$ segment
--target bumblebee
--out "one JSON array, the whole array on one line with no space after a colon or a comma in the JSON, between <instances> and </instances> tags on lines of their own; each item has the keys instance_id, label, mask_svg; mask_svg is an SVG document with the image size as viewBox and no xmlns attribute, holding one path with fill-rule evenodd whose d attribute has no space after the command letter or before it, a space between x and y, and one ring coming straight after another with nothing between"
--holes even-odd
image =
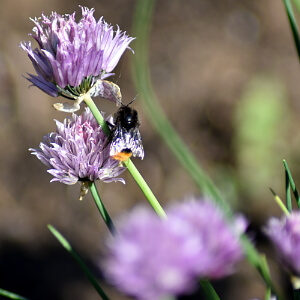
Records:
<instances>
[{"instance_id":1,"label":"bumblebee","mask_svg":"<svg viewBox=\"0 0 300 300\"><path fill-rule=\"evenodd\" d=\"M114 125L112 129L112 133L110 149L110 156L115 159L121 161L125 161L131 157L131 156L136 157L143 159L144 155L144 151L140 134L139 129L140 124L138 120L138 115L136 110L131 108L127 105L122 105L119 109L114 116Z\"/></svg>"}]
</instances>

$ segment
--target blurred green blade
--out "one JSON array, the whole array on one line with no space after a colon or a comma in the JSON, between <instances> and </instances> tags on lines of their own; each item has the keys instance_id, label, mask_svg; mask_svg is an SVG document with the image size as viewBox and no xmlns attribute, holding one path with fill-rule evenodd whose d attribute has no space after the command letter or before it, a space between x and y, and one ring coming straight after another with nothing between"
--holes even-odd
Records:
<instances>
[{"instance_id":1,"label":"blurred green blade","mask_svg":"<svg viewBox=\"0 0 300 300\"><path fill-rule=\"evenodd\" d=\"M265 300L271 300L272 298L271 299L272 295L271 291L272 290L268 289L267 288L265 296Z\"/></svg>"},{"instance_id":2,"label":"blurred green blade","mask_svg":"<svg viewBox=\"0 0 300 300\"><path fill-rule=\"evenodd\" d=\"M61 244L71 255L79 265L85 274L100 296L103 300L109 300L108 296L107 296L98 283L97 280L91 272L78 254L72 248L72 247L68 241L64 238L62 234L51 225L50 224L47 226L50 231Z\"/></svg>"},{"instance_id":3,"label":"blurred green blade","mask_svg":"<svg viewBox=\"0 0 300 300\"><path fill-rule=\"evenodd\" d=\"M283 160L284 167L289 181L289 183L295 197L298 208L300 208L300 197L294 181L291 173L287 163L286 160ZM288 208L291 213L292 210L292 206L290 202L290 206L288 206ZM288 205L288 203L286 204Z\"/></svg>"},{"instance_id":4,"label":"blurred green blade","mask_svg":"<svg viewBox=\"0 0 300 300\"><path fill-rule=\"evenodd\" d=\"M200 281L200 284L202 288L203 294L204 292L205 298L207 300L220 300L220 298L209 281L203 279L203 280Z\"/></svg>"},{"instance_id":5,"label":"blurred green blade","mask_svg":"<svg viewBox=\"0 0 300 300\"><path fill-rule=\"evenodd\" d=\"M286 206L289 212L293 211L292 210L292 204L291 191L289 175L286 169L285 171L285 175L286 191Z\"/></svg>"},{"instance_id":6,"label":"blurred green blade","mask_svg":"<svg viewBox=\"0 0 300 300\"><path fill-rule=\"evenodd\" d=\"M283 212L287 215L289 215L290 212L284 204L280 197L278 196L272 188L270 188L270 190L274 197L275 202L276 202Z\"/></svg>"},{"instance_id":7,"label":"blurred green blade","mask_svg":"<svg viewBox=\"0 0 300 300\"><path fill-rule=\"evenodd\" d=\"M10 299L21 300L29 300L26 298L16 294L3 289L0 289L0 295L6 297Z\"/></svg>"},{"instance_id":8,"label":"blurred green blade","mask_svg":"<svg viewBox=\"0 0 300 300\"><path fill-rule=\"evenodd\" d=\"M203 193L216 201L223 206L224 210L228 212L227 206L218 190L211 180L199 166L198 161L188 148L174 129L172 125L166 117L153 90L151 82L148 60L148 41L151 24L152 13L155 1L149 0L140 0L137 1L133 27L133 35L137 37L135 41L135 54L133 58L132 70L133 76L137 91L141 96L144 106L146 112L150 121L166 143L168 147L192 178Z\"/></svg>"},{"instance_id":9,"label":"blurred green blade","mask_svg":"<svg viewBox=\"0 0 300 300\"><path fill-rule=\"evenodd\" d=\"M290 0L283 0L283 1L286 11L289 21L293 36L294 40L299 59L300 59L300 41L298 29L297 23L294 16L292 4Z\"/></svg>"}]
</instances>

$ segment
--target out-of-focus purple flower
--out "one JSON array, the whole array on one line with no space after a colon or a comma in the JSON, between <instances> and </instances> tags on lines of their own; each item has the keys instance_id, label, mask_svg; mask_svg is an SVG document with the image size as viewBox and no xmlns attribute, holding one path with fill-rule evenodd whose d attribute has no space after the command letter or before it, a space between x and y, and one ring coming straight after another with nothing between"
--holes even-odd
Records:
<instances>
[{"instance_id":1,"label":"out-of-focus purple flower","mask_svg":"<svg viewBox=\"0 0 300 300\"><path fill-rule=\"evenodd\" d=\"M161 220L151 211L141 208L137 208L120 220L118 224L118 235L108 239L108 253L102 265L107 279L125 293L143 300L158 299L192 292L196 285L199 277L214 278L226 275L232 271L233 264L237 262L242 256L241 248L238 243L238 238L241 231L230 227L225 221L220 211L209 203L197 201L189 201L183 204L179 204L167 211L168 220Z\"/></svg>"},{"instance_id":2,"label":"out-of-focus purple flower","mask_svg":"<svg viewBox=\"0 0 300 300\"><path fill-rule=\"evenodd\" d=\"M240 246L239 237L245 230L247 226L247 222L242 216L236 217L232 224L228 224L224 217L222 212L210 201L196 201L196 199L191 200L177 205L170 209L168 214L170 219L177 219L190 225L192 232L198 239L199 251L199 256L201 252L201 259L195 258L193 267L196 273L202 277L212 278L211 279L223 277L233 272L234 266L242 257L242 250Z\"/></svg>"},{"instance_id":3,"label":"out-of-focus purple flower","mask_svg":"<svg viewBox=\"0 0 300 300\"><path fill-rule=\"evenodd\" d=\"M101 84L101 80L113 75L113 71L124 51L129 47L130 42L134 39L118 28L115 32L113 28L101 18L97 22L93 15L95 9L89 9L85 7L81 7L82 13L82 17L78 23L75 20L75 13L63 15L54 12L48 17L42 14L42 17L33 19L34 25L32 36L38 43L38 48L33 49L30 42L25 42L21 43L22 49L26 51L35 69L37 75L29 74L27 79L33 84L51 96L55 97L59 95L76 99L79 95L87 92L97 83Z\"/></svg>"},{"instance_id":4,"label":"out-of-focus purple flower","mask_svg":"<svg viewBox=\"0 0 300 300\"><path fill-rule=\"evenodd\" d=\"M300 276L300 211L294 211L288 216L282 217L281 219L273 218L270 219L265 229L266 234L270 238L283 262L284 266L288 268L295 276Z\"/></svg>"},{"instance_id":5,"label":"out-of-focus purple flower","mask_svg":"<svg viewBox=\"0 0 300 300\"><path fill-rule=\"evenodd\" d=\"M73 113L72 119L65 119L63 123L56 121L56 131L45 136L37 149L28 149L49 168L48 171L54 177L51 181L58 181L69 185L74 184L78 181L84 182L89 181L101 180L105 182L120 181L124 183L123 179L118 177L126 168L119 166L119 162L111 158L109 154L110 149L109 144L109 139L95 119L87 107L85 111L80 117Z\"/></svg>"},{"instance_id":6,"label":"out-of-focus purple flower","mask_svg":"<svg viewBox=\"0 0 300 300\"><path fill-rule=\"evenodd\" d=\"M195 283L193 276L190 270L191 258L189 254L189 234L185 235L183 230L177 233L169 229L168 222L160 219L151 211L143 208L136 208L119 222L118 233L120 234L114 238L110 238L108 242L109 255L103 265L105 273L108 279L122 291L139 299L144 299L151 300L179 294L192 290Z\"/></svg>"}]
</instances>

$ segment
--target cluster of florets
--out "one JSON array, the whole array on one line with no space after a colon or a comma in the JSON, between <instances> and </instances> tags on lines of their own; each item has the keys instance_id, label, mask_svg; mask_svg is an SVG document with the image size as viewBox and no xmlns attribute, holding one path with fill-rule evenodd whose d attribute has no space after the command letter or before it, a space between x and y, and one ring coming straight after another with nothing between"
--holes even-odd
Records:
<instances>
[{"instance_id":1,"label":"cluster of florets","mask_svg":"<svg viewBox=\"0 0 300 300\"><path fill-rule=\"evenodd\" d=\"M71 119L65 119L63 123L56 121L56 131L52 132L45 136L37 149L30 149L34 155L49 168L48 171L54 178L50 181L58 181L69 185L74 184L79 181L91 181L101 180L105 182L120 181L124 183L123 179L117 177L126 169L120 165L119 162L110 157L109 137L103 131L88 108L86 108L85 112L79 116L73 114Z\"/></svg>"},{"instance_id":2,"label":"cluster of florets","mask_svg":"<svg viewBox=\"0 0 300 300\"><path fill-rule=\"evenodd\" d=\"M29 74L27 78L31 83L53 97L60 96L75 100L72 105L57 103L55 107L60 110L71 112L78 110L81 99L87 92L91 96L99 96L118 102L121 96L118 86L108 81L103 80L111 75L120 58L133 39L119 29L115 30L101 18L97 22L93 16L94 10L81 6L82 16L78 23L75 19L75 13L68 15L61 15L53 11L49 17L42 15L42 17L33 19L35 26L31 35L36 40L38 47L33 49L30 42L21 43L21 48L27 52L37 74ZM90 110L86 110L81 116L73 115L71 120L65 119L63 123L56 121L56 131L45 136L38 149L30 149L41 161L49 167L48 172L54 177L51 181L59 181L66 184L73 184L79 181L83 182L101 180L105 182L116 181L124 181L118 177L124 170L118 161L110 158L110 138L106 136L102 129L97 123Z\"/></svg>"},{"instance_id":3,"label":"cluster of florets","mask_svg":"<svg viewBox=\"0 0 300 300\"><path fill-rule=\"evenodd\" d=\"M82 19L78 22L75 21L75 12L71 15L61 15L55 12L48 17L44 15L40 18L33 19L35 26L31 35L38 42L38 47L33 50L30 42L25 43L21 43L21 47L26 51L33 64L37 75L29 74L28 80L33 84L51 96L56 96L61 95L72 98L76 98L82 93L86 93L91 89L98 79L104 79L112 75L112 72L116 66L120 58L129 45L133 38L128 36L118 28L115 32L113 28L101 18L97 22L93 16L94 10L82 7Z\"/></svg>"},{"instance_id":4,"label":"cluster of florets","mask_svg":"<svg viewBox=\"0 0 300 300\"><path fill-rule=\"evenodd\" d=\"M155 213L148 209L139 207L121 219L118 224L118 235L109 239L107 243L108 249L108 254L102 265L107 278L122 291L143 300L162 299L172 296L190 292L194 290L200 277L213 279L222 277L229 274L233 271L233 266L242 258L242 251L239 241L240 235L245 231L246 223L244 219L239 216L230 226L220 210L211 203L193 199L172 207L167 212L168 218L164 220L160 219Z\"/></svg>"},{"instance_id":5,"label":"cluster of florets","mask_svg":"<svg viewBox=\"0 0 300 300\"><path fill-rule=\"evenodd\" d=\"M275 247L284 266L295 276L300 276L300 217L300 211L293 211L290 215L280 218L282 219L272 218L270 219L265 229L266 233L271 240Z\"/></svg>"}]
</instances>

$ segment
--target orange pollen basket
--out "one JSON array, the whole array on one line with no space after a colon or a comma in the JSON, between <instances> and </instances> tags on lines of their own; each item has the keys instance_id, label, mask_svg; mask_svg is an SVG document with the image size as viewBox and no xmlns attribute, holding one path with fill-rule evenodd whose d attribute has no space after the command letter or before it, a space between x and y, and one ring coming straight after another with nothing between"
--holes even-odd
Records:
<instances>
[{"instance_id":1,"label":"orange pollen basket","mask_svg":"<svg viewBox=\"0 0 300 300\"><path fill-rule=\"evenodd\" d=\"M129 159L132 155L132 152L120 152L110 157L114 158L113 159L121 161L125 161Z\"/></svg>"}]
</instances>

